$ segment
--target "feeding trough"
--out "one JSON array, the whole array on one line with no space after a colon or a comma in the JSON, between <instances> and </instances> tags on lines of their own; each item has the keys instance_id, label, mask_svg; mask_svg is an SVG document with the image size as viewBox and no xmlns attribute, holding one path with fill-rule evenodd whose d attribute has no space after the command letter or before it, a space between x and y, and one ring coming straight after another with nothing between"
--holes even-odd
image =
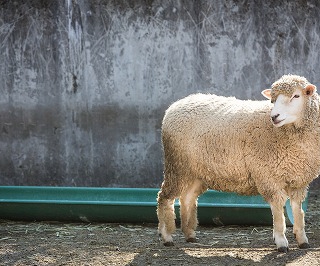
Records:
<instances>
[{"instance_id":1,"label":"feeding trough","mask_svg":"<svg viewBox=\"0 0 320 266\"><path fill-rule=\"evenodd\" d=\"M95 222L140 223L157 223L156 209L157 205L156 199L159 189L151 188L99 188L77 187L41 187L19 186L2 186L0 189L0 219L11 220L42 221L72 221ZM269 205L265 202L261 196L242 196L232 193L227 193L210 190L199 197L198 204L198 216L200 224L223 225L272 225L272 217ZM288 201L286 205L287 220L287 224L293 223L292 212ZM177 217L179 217L179 204L177 200L175 204ZM307 200L303 206L305 211L307 207Z\"/></svg>"}]
</instances>

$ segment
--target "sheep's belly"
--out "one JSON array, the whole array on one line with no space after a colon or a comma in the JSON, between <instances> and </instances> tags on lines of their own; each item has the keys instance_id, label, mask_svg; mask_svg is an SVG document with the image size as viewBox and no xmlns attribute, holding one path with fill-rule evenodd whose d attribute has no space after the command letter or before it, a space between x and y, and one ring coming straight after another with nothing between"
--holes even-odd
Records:
<instances>
[{"instance_id":1,"label":"sheep's belly","mask_svg":"<svg viewBox=\"0 0 320 266\"><path fill-rule=\"evenodd\" d=\"M207 185L209 189L213 189L215 190L227 192L234 192L243 195L255 195L259 194L256 186L254 182L250 177L250 175L243 177L242 177L235 175L228 177L223 176L225 175L219 175L219 173L214 173L216 174L209 176L204 177L204 181Z\"/></svg>"}]
</instances>

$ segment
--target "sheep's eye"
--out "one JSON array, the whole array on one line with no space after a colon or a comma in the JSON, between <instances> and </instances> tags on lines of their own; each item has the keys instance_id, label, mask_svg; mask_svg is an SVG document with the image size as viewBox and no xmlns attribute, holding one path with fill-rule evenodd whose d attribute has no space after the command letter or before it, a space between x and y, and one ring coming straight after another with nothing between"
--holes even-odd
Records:
<instances>
[{"instance_id":1,"label":"sheep's eye","mask_svg":"<svg viewBox=\"0 0 320 266\"><path fill-rule=\"evenodd\" d=\"M299 95L294 95L293 99L294 98L299 98L301 96Z\"/></svg>"}]
</instances>

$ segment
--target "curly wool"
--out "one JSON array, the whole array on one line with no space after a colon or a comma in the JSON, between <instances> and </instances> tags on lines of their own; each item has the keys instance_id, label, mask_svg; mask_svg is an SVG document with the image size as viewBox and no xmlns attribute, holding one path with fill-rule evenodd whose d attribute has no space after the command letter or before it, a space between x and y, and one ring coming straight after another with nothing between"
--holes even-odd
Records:
<instances>
[{"instance_id":1,"label":"curly wool","mask_svg":"<svg viewBox=\"0 0 320 266\"><path fill-rule=\"evenodd\" d=\"M294 75L288 74L290 75L285 75L280 78L280 79L273 83L271 89L272 89L271 94L272 99L270 100L274 103L279 94L283 94L286 96L291 97L295 89L299 88L303 89L304 88L309 84L310 84L305 77Z\"/></svg>"}]
</instances>

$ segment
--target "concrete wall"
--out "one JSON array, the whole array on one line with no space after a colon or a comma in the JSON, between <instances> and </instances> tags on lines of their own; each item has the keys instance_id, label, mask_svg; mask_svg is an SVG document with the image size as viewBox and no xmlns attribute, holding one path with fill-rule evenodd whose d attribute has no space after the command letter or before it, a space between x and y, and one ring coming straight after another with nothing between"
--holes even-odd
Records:
<instances>
[{"instance_id":1,"label":"concrete wall","mask_svg":"<svg viewBox=\"0 0 320 266\"><path fill-rule=\"evenodd\" d=\"M285 73L305 75L310 81L320 86L320 30L319 1L247 1L235 0L215 1L109 0L65 0L1 1L0 7L0 185L100 186L117 187L152 187L160 185L162 178L162 156L160 136L161 119L167 106L177 99L194 92L202 91L234 96L244 99L262 99L259 91L270 86L273 81Z\"/></svg>"}]
</instances>

